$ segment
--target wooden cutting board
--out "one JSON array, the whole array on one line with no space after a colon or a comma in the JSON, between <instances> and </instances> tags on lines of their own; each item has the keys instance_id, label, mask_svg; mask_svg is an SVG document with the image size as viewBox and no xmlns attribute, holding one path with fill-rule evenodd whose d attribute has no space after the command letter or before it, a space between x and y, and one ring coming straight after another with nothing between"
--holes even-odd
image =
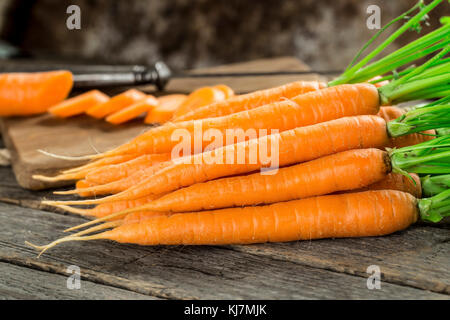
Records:
<instances>
[{"instance_id":1,"label":"wooden cutting board","mask_svg":"<svg viewBox=\"0 0 450 320\"><path fill-rule=\"evenodd\" d=\"M84 163L79 161L70 161L52 158L36 151L41 149L52 153L69 156L77 156L106 151L127 141L150 127L138 120L119 126L111 125L101 120L97 120L84 116L80 116L68 119L58 119L47 114L39 116L24 118L6 118L0 119L2 133L5 144L11 153L13 169L18 183L24 188L35 190L62 186L68 182L46 183L32 179L33 174L55 175L63 169L69 168ZM275 86L300 79L309 80L318 80L320 76L312 74L299 76L242 77L174 79L170 81L164 94L177 92L188 93L198 87L222 83L230 86L238 93L243 93ZM272 71L304 71L309 69L305 64L292 57L271 58L204 69L193 70L192 72L237 72ZM139 89L152 93L153 87L146 86ZM115 88L114 93L126 89L124 88Z\"/></svg>"}]
</instances>

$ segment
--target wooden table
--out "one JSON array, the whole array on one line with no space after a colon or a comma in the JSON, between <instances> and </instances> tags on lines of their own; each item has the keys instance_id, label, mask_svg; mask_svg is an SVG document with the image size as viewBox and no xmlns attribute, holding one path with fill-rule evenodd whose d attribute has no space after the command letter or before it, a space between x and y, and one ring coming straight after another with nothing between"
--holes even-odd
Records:
<instances>
[{"instance_id":1,"label":"wooden table","mask_svg":"<svg viewBox=\"0 0 450 320\"><path fill-rule=\"evenodd\" d=\"M240 246L196 246L146 247L119 244L107 241L67 243L50 250L38 259L34 250L24 244L25 240L35 243L44 244L62 236L65 228L84 222L83 218L58 212L44 211L39 202L45 197L53 197L49 191L28 191L19 187L10 167L0 167L0 298L13 299L259 299L450 299L450 224L446 222L436 225L419 224L401 232L386 237L351 239L336 239ZM379 266L381 273L381 288L369 290L367 286L368 277L367 268L372 265ZM68 266L78 266L81 271L81 289L67 289Z\"/></svg>"}]
</instances>

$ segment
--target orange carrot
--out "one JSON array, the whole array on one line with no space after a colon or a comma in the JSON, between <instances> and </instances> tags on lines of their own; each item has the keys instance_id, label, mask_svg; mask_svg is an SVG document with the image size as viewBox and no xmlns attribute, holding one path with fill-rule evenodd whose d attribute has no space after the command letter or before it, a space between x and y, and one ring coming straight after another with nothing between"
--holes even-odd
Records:
<instances>
[{"instance_id":1,"label":"orange carrot","mask_svg":"<svg viewBox=\"0 0 450 320\"><path fill-rule=\"evenodd\" d=\"M90 182L97 184L105 184L114 181L116 181L129 176L135 172L160 163L170 160L170 154L146 154L141 156L122 163L110 165L103 166L92 170L87 173L83 178Z\"/></svg>"},{"instance_id":2,"label":"orange carrot","mask_svg":"<svg viewBox=\"0 0 450 320\"><path fill-rule=\"evenodd\" d=\"M85 180L80 180L76 182L76 188L79 189L86 189L94 186L96 185ZM96 195L89 192L79 192L79 195L82 197L88 197L92 195Z\"/></svg>"},{"instance_id":3,"label":"orange carrot","mask_svg":"<svg viewBox=\"0 0 450 320\"><path fill-rule=\"evenodd\" d=\"M146 178L136 185L123 192L103 198L79 201L43 201L47 204L94 204L112 201L136 199L152 194L159 194L169 192L183 187L217 178L250 172L258 170L263 167L268 165L266 160L262 158L260 152L254 152L264 145L270 145L276 142L279 152L279 167L315 159L327 155L347 150L372 147L379 148L386 144L388 140L385 121L377 116L366 115L342 118L306 127L301 127L275 134L227 146L210 151L182 158L183 161L176 161L171 165ZM243 156L243 164L229 163L225 161L232 155L234 159L239 159L239 154ZM224 164L219 165L216 163L222 159ZM254 154L254 159L250 163L251 155Z\"/></svg>"},{"instance_id":4,"label":"orange carrot","mask_svg":"<svg viewBox=\"0 0 450 320\"><path fill-rule=\"evenodd\" d=\"M152 175L157 172L171 165L171 161L158 163L152 166L144 167L143 169L137 170L128 176L118 180L115 180L105 184L97 185L85 180L81 180L77 182L76 189L72 190L64 191L55 191L54 194L74 194L78 193L80 196L84 197L118 193L126 190L139 183L147 177Z\"/></svg>"},{"instance_id":5,"label":"orange carrot","mask_svg":"<svg viewBox=\"0 0 450 320\"><path fill-rule=\"evenodd\" d=\"M93 107L87 110L86 113L91 116L99 119L109 115L129 106L141 100L145 99L148 96L144 93L135 89L131 89L113 97L108 101L99 105Z\"/></svg>"},{"instance_id":6,"label":"orange carrot","mask_svg":"<svg viewBox=\"0 0 450 320\"><path fill-rule=\"evenodd\" d=\"M0 74L0 116L23 116L37 114L45 112L54 105L64 100L68 95L72 88L73 82L72 74L68 71L52 71L50 72L24 73L8 73Z\"/></svg>"},{"instance_id":7,"label":"orange carrot","mask_svg":"<svg viewBox=\"0 0 450 320\"><path fill-rule=\"evenodd\" d=\"M172 118L174 113L182 103L186 100L187 96L182 94L172 94L164 96L158 98L158 105L148 112L144 122L148 124L157 123L164 123L168 121Z\"/></svg>"},{"instance_id":8,"label":"orange carrot","mask_svg":"<svg viewBox=\"0 0 450 320\"><path fill-rule=\"evenodd\" d=\"M245 176L238 176L218 179L192 185L167 194L145 205L126 211L126 213L138 211L183 212L206 210L238 206L265 204L327 194L338 191L356 189L370 185L383 179L391 170L390 158L387 153L378 149L356 149L342 152L323 157L315 160L279 169L276 173L262 176L259 172ZM210 191L216 192L217 196L211 198Z\"/></svg>"},{"instance_id":9,"label":"orange carrot","mask_svg":"<svg viewBox=\"0 0 450 320\"><path fill-rule=\"evenodd\" d=\"M92 90L87 92L66 100L52 107L48 111L54 115L63 118L74 116L83 113L88 109L96 106L109 100L109 97L103 93L97 90Z\"/></svg>"},{"instance_id":10,"label":"orange carrot","mask_svg":"<svg viewBox=\"0 0 450 320\"><path fill-rule=\"evenodd\" d=\"M385 178L366 187L360 188L353 191L356 192L371 190L396 190L405 192L409 193L415 197L419 199L422 195L422 191L420 179L418 175L413 173L409 173L410 177L414 180L414 182L409 178L403 174L395 173L389 173Z\"/></svg>"},{"instance_id":11,"label":"orange carrot","mask_svg":"<svg viewBox=\"0 0 450 320\"><path fill-rule=\"evenodd\" d=\"M52 182L66 180L73 180L82 179L91 171L104 166L121 163L138 157L138 155L130 154L121 155L109 157L105 157L88 163L79 167L74 168L65 170L59 175L53 177L38 175L32 175L33 179L44 181Z\"/></svg>"},{"instance_id":12,"label":"orange carrot","mask_svg":"<svg viewBox=\"0 0 450 320\"><path fill-rule=\"evenodd\" d=\"M257 137L266 134L270 134L270 130L275 129L281 131L292 129L297 127L306 126L347 116L366 114L376 114L379 110L379 96L375 86L368 84L356 84L354 85L341 85L303 94L291 99L262 106L251 110L233 114L228 116L192 121L173 123L151 129L125 144L117 148L99 155L93 155L94 158L129 153L170 153L180 142L173 138L172 134L180 130L189 133L191 137L195 137L196 128L209 129L217 129L225 138L230 130L237 130L245 132L250 129ZM200 138L202 151L212 142ZM245 134L238 138L237 142L248 138ZM194 150L195 139L191 139L191 150ZM236 142L236 141L219 141L224 144Z\"/></svg>"},{"instance_id":13,"label":"orange carrot","mask_svg":"<svg viewBox=\"0 0 450 320\"><path fill-rule=\"evenodd\" d=\"M395 147L399 148L414 145L429 140L434 139L435 130L429 130L422 132L425 134L418 133L414 133L398 137L390 138L390 143L385 147ZM380 108L378 115L387 121L390 121L396 119L404 114L404 110L397 107L390 106L386 106Z\"/></svg>"},{"instance_id":14,"label":"orange carrot","mask_svg":"<svg viewBox=\"0 0 450 320\"><path fill-rule=\"evenodd\" d=\"M175 111L173 115L176 118L181 116L196 109L210 104L217 101L222 101L226 99L226 96L223 90L218 88L212 87L203 87L194 91L190 94L188 96Z\"/></svg>"},{"instance_id":15,"label":"orange carrot","mask_svg":"<svg viewBox=\"0 0 450 320\"><path fill-rule=\"evenodd\" d=\"M115 124L120 124L126 122L135 118L146 112L151 112L153 108L157 107L159 103L158 100L153 96L149 95L143 100L141 100L122 109L110 115L106 119L106 121Z\"/></svg>"},{"instance_id":16,"label":"orange carrot","mask_svg":"<svg viewBox=\"0 0 450 320\"><path fill-rule=\"evenodd\" d=\"M142 245L222 245L273 242L281 242L327 238L378 236L389 234L406 228L418 220L419 212L416 199L410 194L393 190L380 190L334 195L321 196L267 205L178 214L167 216L158 216L135 223L124 224L111 230L85 237L70 236L57 240L46 246L32 246L42 252L62 242L101 239L108 239L123 243L132 243Z\"/></svg>"},{"instance_id":17,"label":"orange carrot","mask_svg":"<svg viewBox=\"0 0 450 320\"><path fill-rule=\"evenodd\" d=\"M227 99L231 97L235 96L234 90L226 85L220 84L222 85L217 85L212 88L214 88L219 90L223 92L225 97L225 99Z\"/></svg>"},{"instance_id":18,"label":"orange carrot","mask_svg":"<svg viewBox=\"0 0 450 320\"><path fill-rule=\"evenodd\" d=\"M132 208L143 205L152 201L157 197L153 196L148 196L139 199L111 202L98 205L92 208L85 209L69 207L70 206L60 206L58 207L65 210L68 212L90 217L102 218L110 215L115 212L118 212Z\"/></svg>"},{"instance_id":19,"label":"orange carrot","mask_svg":"<svg viewBox=\"0 0 450 320\"><path fill-rule=\"evenodd\" d=\"M125 154L123 155L114 156L110 157L106 157L92 161L84 165L70 169L64 170L63 173L70 173L89 170L103 166L125 162L138 157L141 155L135 154Z\"/></svg>"},{"instance_id":20,"label":"orange carrot","mask_svg":"<svg viewBox=\"0 0 450 320\"><path fill-rule=\"evenodd\" d=\"M314 81L296 81L285 85L268 89L256 91L248 94L240 95L199 108L184 115L173 119L175 121L182 121L200 119L223 116L260 107L260 106L277 102L285 98L290 99L304 93L321 89L326 87L325 83Z\"/></svg>"}]
</instances>

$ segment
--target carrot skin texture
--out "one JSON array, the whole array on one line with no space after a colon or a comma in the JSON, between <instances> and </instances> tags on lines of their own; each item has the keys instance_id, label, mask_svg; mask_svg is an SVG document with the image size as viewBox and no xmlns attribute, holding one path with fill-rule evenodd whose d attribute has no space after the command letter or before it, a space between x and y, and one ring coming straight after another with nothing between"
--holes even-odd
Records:
<instances>
[{"instance_id":1,"label":"carrot skin texture","mask_svg":"<svg viewBox=\"0 0 450 320\"><path fill-rule=\"evenodd\" d=\"M140 156L139 154L124 154L122 155L118 155L109 157L105 157L98 159L96 159L84 165L67 170L63 171L63 173L85 172L86 175L90 170L93 170L104 166L122 163L131 160Z\"/></svg>"},{"instance_id":2,"label":"carrot skin texture","mask_svg":"<svg viewBox=\"0 0 450 320\"><path fill-rule=\"evenodd\" d=\"M131 200L120 201L101 204L89 209L79 209L84 211L78 213L86 216L90 216L100 218L107 216L113 213L140 206L144 205L154 200L156 198L153 196L149 196L143 198Z\"/></svg>"},{"instance_id":3,"label":"carrot skin texture","mask_svg":"<svg viewBox=\"0 0 450 320\"><path fill-rule=\"evenodd\" d=\"M108 194L113 194L121 192L126 190L139 183L145 179L145 177L150 176L166 167L170 166L171 162L163 162L152 165L154 166L147 166L141 169L134 172L130 175L118 180L112 181L108 183L97 185L86 180L81 180L77 182L75 190L69 191L71 193L77 193L83 197L96 196ZM63 192L59 194L67 194L68 192ZM79 183L83 181L83 184Z\"/></svg>"},{"instance_id":4,"label":"carrot skin texture","mask_svg":"<svg viewBox=\"0 0 450 320\"><path fill-rule=\"evenodd\" d=\"M170 154L145 154L143 155L125 162L120 163L116 164L103 166L96 169L91 170L85 175L85 179L90 182L97 184L104 184L122 179L127 177L133 174L134 172L139 171L152 166L159 163L169 161L170 159Z\"/></svg>"},{"instance_id":5,"label":"carrot skin texture","mask_svg":"<svg viewBox=\"0 0 450 320\"><path fill-rule=\"evenodd\" d=\"M125 243L131 243L143 245L216 245L245 244L271 242L281 242L327 238L378 236L389 234L406 228L418 220L418 211L416 199L410 194L392 190L381 190L342 194L321 196L263 206L224 209L211 211L177 214L166 216L156 217L137 223L126 224L101 234L95 239L107 239Z\"/></svg>"},{"instance_id":6,"label":"carrot skin texture","mask_svg":"<svg viewBox=\"0 0 450 320\"><path fill-rule=\"evenodd\" d=\"M422 197L422 192L421 183L420 179L418 175L414 173L408 173L416 183L412 182L409 178L404 175L397 173L389 173L385 178L366 187L360 188L353 191L356 192L371 190L396 190L408 193L419 199Z\"/></svg>"},{"instance_id":7,"label":"carrot skin texture","mask_svg":"<svg viewBox=\"0 0 450 320\"><path fill-rule=\"evenodd\" d=\"M46 112L49 108L65 99L71 91L73 84L73 79L72 74L68 71L51 71L49 72L25 73L10 73L0 74L0 116L24 116L37 114Z\"/></svg>"},{"instance_id":8,"label":"carrot skin texture","mask_svg":"<svg viewBox=\"0 0 450 320\"><path fill-rule=\"evenodd\" d=\"M399 148L407 146L410 146L434 139L434 136L426 135L417 133L410 134L398 137L391 137L390 142L386 147L394 148L393 147ZM404 110L397 107L390 106L386 106L380 108L378 115L379 116L386 120L386 122L396 119L405 113ZM427 130L422 133L434 135L436 133L435 130Z\"/></svg>"},{"instance_id":9,"label":"carrot skin texture","mask_svg":"<svg viewBox=\"0 0 450 320\"><path fill-rule=\"evenodd\" d=\"M241 176L218 179L196 184L180 189L161 197L145 206L145 210L168 212L187 212L239 206L243 206L272 203L327 194L339 191L356 189L370 185L383 179L391 170L390 160L387 152L373 148L371 149L360 149L345 151L327 156L318 159L288 167L280 168L274 175L263 175L256 173L245 176ZM211 198L210 191L216 192L217 196Z\"/></svg>"},{"instance_id":10,"label":"carrot skin texture","mask_svg":"<svg viewBox=\"0 0 450 320\"><path fill-rule=\"evenodd\" d=\"M250 93L236 96L223 101L217 102L192 111L182 116L172 119L176 122L214 117L218 117L252 109L262 106L262 105L274 103L285 98L289 99L304 93L318 90L326 87L325 83L313 81L297 81L278 87L257 91Z\"/></svg>"},{"instance_id":11,"label":"carrot skin texture","mask_svg":"<svg viewBox=\"0 0 450 320\"><path fill-rule=\"evenodd\" d=\"M146 98L148 96L142 92L135 89L130 89L122 93L113 97L106 102L91 108L86 111L87 114L95 118L101 119L107 116L125 108L128 106Z\"/></svg>"},{"instance_id":12,"label":"carrot skin texture","mask_svg":"<svg viewBox=\"0 0 450 320\"><path fill-rule=\"evenodd\" d=\"M110 201L133 199L140 198L150 194L159 194L168 192L197 183L222 177L235 175L258 170L265 166L264 161L258 155L254 164L249 162L249 156L250 150L257 150L263 139L279 142L279 167L316 159L331 154L351 149L380 148L388 143L388 137L386 129L386 122L378 116L359 116L342 118L306 127L301 127L281 133L247 141L206 152L183 158L183 162L177 162L170 166L145 179L138 184L120 193L104 198L93 200L92 204ZM227 153L236 155L239 150L245 150L245 164L223 164L211 163L209 159L219 158L226 159Z\"/></svg>"},{"instance_id":13,"label":"carrot skin texture","mask_svg":"<svg viewBox=\"0 0 450 320\"><path fill-rule=\"evenodd\" d=\"M48 111L52 114L58 117L65 118L73 116L84 113L88 109L94 107L99 104L104 103L110 99L107 95L97 90L92 90L87 92L71 98L64 101L50 108Z\"/></svg>"},{"instance_id":14,"label":"carrot skin texture","mask_svg":"<svg viewBox=\"0 0 450 320\"><path fill-rule=\"evenodd\" d=\"M342 85L303 94L288 100L262 106L248 111L244 111L227 116L221 117L167 124L147 131L124 145L105 153L105 155L111 155L127 153L170 153L174 147L178 145L180 141L174 141L172 134L180 129L189 134L192 138L196 132L195 128L201 125L202 129L218 129L225 138L230 129L247 131L252 130L258 136L271 133L270 130L286 131L295 128L324 122L348 116L377 114L379 110L379 95L375 86L368 84L357 84L353 85ZM203 139L201 147L203 151L211 142ZM194 139L191 139L191 150L194 150ZM241 142L237 139L228 143ZM249 138L242 136L240 140ZM266 132L259 130L264 128Z\"/></svg>"}]
</instances>

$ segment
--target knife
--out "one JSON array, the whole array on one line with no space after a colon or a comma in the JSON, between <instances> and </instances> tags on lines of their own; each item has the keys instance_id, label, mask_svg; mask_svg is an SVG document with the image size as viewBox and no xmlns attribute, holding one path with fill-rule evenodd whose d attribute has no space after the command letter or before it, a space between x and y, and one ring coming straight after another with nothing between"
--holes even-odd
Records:
<instances>
[{"instance_id":1,"label":"knife","mask_svg":"<svg viewBox=\"0 0 450 320\"><path fill-rule=\"evenodd\" d=\"M36 72L62 69L72 71L74 80L74 88L81 88L85 89L90 88L121 86L146 85L150 84L155 86L162 91L170 79L179 78L205 78L228 77L247 77L268 76L291 75L322 74L328 75L341 73L341 71L321 71L317 70L299 71L283 71L255 72L195 73L174 73L164 62L159 61L154 64L149 66L141 65L126 66L96 65L85 65L49 63L41 63L30 61L11 60L6 63L0 60L0 73L9 72Z\"/></svg>"}]
</instances>

